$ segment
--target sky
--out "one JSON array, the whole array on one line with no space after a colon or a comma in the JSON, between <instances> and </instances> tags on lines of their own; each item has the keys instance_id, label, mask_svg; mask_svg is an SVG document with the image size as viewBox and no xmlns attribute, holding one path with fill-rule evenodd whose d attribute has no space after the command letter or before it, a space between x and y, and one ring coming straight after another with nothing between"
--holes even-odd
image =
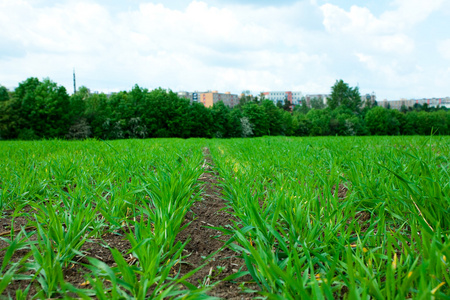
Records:
<instances>
[{"instance_id":1,"label":"sky","mask_svg":"<svg viewBox=\"0 0 450 300\"><path fill-rule=\"evenodd\" d=\"M198 91L215 90L240 94L244 89L256 94L265 91L299 91L305 94L329 93L335 81L341 79L353 87L358 86L362 93L375 93L378 100L450 97L450 0L365 0L355 1L333 0L174 0L170 1L110 0L0 0L0 84L12 90L29 77L46 78L66 87L69 94L73 92L73 69L76 73L77 86L87 86L91 91L110 92L129 90L136 84L149 90L160 87L178 91Z\"/></svg>"}]
</instances>

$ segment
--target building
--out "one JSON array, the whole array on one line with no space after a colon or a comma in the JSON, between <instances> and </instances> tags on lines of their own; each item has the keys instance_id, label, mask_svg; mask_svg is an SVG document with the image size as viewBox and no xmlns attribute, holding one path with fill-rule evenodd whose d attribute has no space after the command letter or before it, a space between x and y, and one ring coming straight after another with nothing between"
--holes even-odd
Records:
<instances>
[{"instance_id":1,"label":"building","mask_svg":"<svg viewBox=\"0 0 450 300\"><path fill-rule=\"evenodd\" d=\"M269 92L262 92L265 98L272 101L276 104L280 101L283 105L285 99L291 103L291 105L297 105L301 104L301 101L303 96L302 92L296 91L297 92L285 91L273 91Z\"/></svg>"},{"instance_id":2,"label":"building","mask_svg":"<svg viewBox=\"0 0 450 300\"><path fill-rule=\"evenodd\" d=\"M321 100L325 107L327 106L328 98L332 97L331 96L330 94L308 94L304 96L308 107L311 107L311 100L316 99ZM361 94L360 97L361 95L362 106L369 105L373 105L376 101L376 97L375 93L371 93L373 94Z\"/></svg>"},{"instance_id":3,"label":"building","mask_svg":"<svg viewBox=\"0 0 450 300\"><path fill-rule=\"evenodd\" d=\"M368 106L371 107L376 103L376 96L374 92L371 93L373 94L364 94L366 95L361 94L362 107Z\"/></svg>"},{"instance_id":4,"label":"building","mask_svg":"<svg viewBox=\"0 0 450 300\"><path fill-rule=\"evenodd\" d=\"M331 96L328 94L306 94L305 97L306 103L308 107L311 107L311 101L312 99L316 99L321 100L325 107L327 104L327 98Z\"/></svg>"},{"instance_id":5,"label":"building","mask_svg":"<svg viewBox=\"0 0 450 300\"><path fill-rule=\"evenodd\" d=\"M222 101L226 106L233 107L238 104L239 104L239 99L237 94L231 94L230 92L220 93L217 91L211 91L209 92L199 93L198 96L198 101L204 104L205 107L211 107L216 103Z\"/></svg>"},{"instance_id":6,"label":"building","mask_svg":"<svg viewBox=\"0 0 450 300\"><path fill-rule=\"evenodd\" d=\"M332 96L329 94L307 94L303 95L303 93L298 91L297 92L285 91L276 91L272 92L263 92L265 99L269 99L275 103L280 102L284 104L284 100L286 99L293 105L301 105L304 100L307 106L311 108L311 102L313 99L317 99L321 101L324 107L327 107L328 98ZM364 105L373 104L376 100L375 92L370 94L361 95L361 99Z\"/></svg>"},{"instance_id":7,"label":"building","mask_svg":"<svg viewBox=\"0 0 450 300\"><path fill-rule=\"evenodd\" d=\"M198 97L199 93L197 92L198 91L194 92L181 91L177 93L177 94L179 98L189 99L191 104L194 102L198 102Z\"/></svg>"},{"instance_id":8,"label":"building","mask_svg":"<svg viewBox=\"0 0 450 300\"><path fill-rule=\"evenodd\" d=\"M426 104L430 107L443 107L450 108L450 97L446 97L444 98L434 98L412 99L404 99L404 98L397 100L386 100L386 99L381 102L380 105L384 107L390 107L391 109L395 109L400 110L403 106L407 108L413 108L415 104L423 105Z\"/></svg>"}]
</instances>

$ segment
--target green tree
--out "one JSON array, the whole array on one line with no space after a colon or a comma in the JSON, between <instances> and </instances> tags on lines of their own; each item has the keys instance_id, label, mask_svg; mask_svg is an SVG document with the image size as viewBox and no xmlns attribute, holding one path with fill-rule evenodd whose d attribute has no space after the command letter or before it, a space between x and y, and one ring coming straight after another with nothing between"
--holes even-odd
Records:
<instances>
[{"instance_id":1,"label":"green tree","mask_svg":"<svg viewBox=\"0 0 450 300\"><path fill-rule=\"evenodd\" d=\"M214 137L219 138L226 137L228 132L228 126L230 110L223 102L224 101L220 101L218 102L213 104L211 111L212 117L214 121L213 124L213 133Z\"/></svg>"},{"instance_id":2,"label":"green tree","mask_svg":"<svg viewBox=\"0 0 450 300\"><path fill-rule=\"evenodd\" d=\"M421 111L422 109L422 105L418 104L420 103L415 103L413 106L413 110L417 111Z\"/></svg>"},{"instance_id":3,"label":"green tree","mask_svg":"<svg viewBox=\"0 0 450 300\"><path fill-rule=\"evenodd\" d=\"M294 112L298 112L302 114L306 115L310 109L307 105L307 103L305 97L302 97L300 106L299 104L294 107Z\"/></svg>"},{"instance_id":4,"label":"green tree","mask_svg":"<svg viewBox=\"0 0 450 300\"><path fill-rule=\"evenodd\" d=\"M286 97L284 100L284 105L283 103L282 109L286 111L291 112L292 109L291 108L292 105L291 104Z\"/></svg>"},{"instance_id":5,"label":"green tree","mask_svg":"<svg viewBox=\"0 0 450 300\"><path fill-rule=\"evenodd\" d=\"M187 107L188 113L188 119L189 121L187 125L184 125L189 127L189 137L204 137L209 138L213 137L214 124L212 110L207 108L201 103L196 102Z\"/></svg>"},{"instance_id":6,"label":"green tree","mask_svg":"<svg viewBox=\"0 0 450 300\"><path fill-rule=\"evenodd\" d=\"M282 121L281 119L282 115L282 109L280 109L276 106L274 104L271 100L263 100L261 104L265 111L268 130L265 134L270 135L276 136L281 134L281 129Z\"/></svg>"},{"instance_id":7,"label":"green tree","mask_svg":"<svg viewBox=\"0 0 450 300\"><path fill-rule=\"evenodd\" d=\"M190 107L190 101L187 99L180 99L176 93L159 88L147 93L145 91L139 104L134 104L140 107L138 116L142 118L143 122L147 128L149 137L177 137L186 138L190 136L192 116L200 112L196 106L193 110Z\"/></svg>"},{"instance_id":8,"label":"green tree","mask_svg":"<svg viewBox=\"0 0 450 300\"><path fill-rule=\"evenodd\" d=\"M400 122L397 118L397 110L390 110L380 106L378 106L368 111L365 117L365 123L367 128L372 135L396 135L400 134L400 126L401 126Z\"/></svg>"},{"instance_id":9,"label":"green tree","mask_svg":"<svg viewBox=\"0 0 450 300\"><path fill-rule=\"evenodd\" d=\"M91 127L87 121L86 118L80 117L76 122L72 124L68 130L68 133L66 134L66 138L71 139L82 140L87 138L91 136Z\"/></svg>"},{"instance_id":10,"label":"green tree","mask_svg":"<svg viewBox=\"0 0 450 300\"><path fill-rule=\"evenodd\" d=\"M98 94L91 94L86 102L86 112L85 110L86 117L92 129L92 132L95 137L102 138L107 138L107 133L103 125L110 117L111 111L110 107L108 105L108 101L107 96L103 93Z\"/></svg>"},{"instance_id":11,"label":"green tree","mask_svg":"<svg viewBox=\"0 0 450 300\"><path fill-rule=\"evenodd\" d=\"M372 135L386 135L388 132L388 113L386 108L379 106L368 111L365 117L365 122L368 129Z\"/></svg>"},{"instance_id":12,"label":"green tree","mask_svg":"<svg viewBox=\"0 0 450 300\"><path fill-rule=\"evenodd\" d=\"M36 116L37 104L35 93L36 89L41 83L36 77L30 77L18 85L14 92L11 107L11 112L14 116L14 120L12 120L10 129L11 137L15 138L19 137L23 139L37 139L38 137L35 133L33 126L35 121L38 117Z\"/></svg>"},{"instance_id":13,"label":"green tree","mask_svg":"<svg viewBox=\"0 0 450 300\"><path fill-rule=\"evenodd\" d=\"M406 117L405 134L410 135L412 135L419 134L419 130L418 125L419 127L419 120L418 122L419 117L418 116L418 112L414 110L410 110L405 116Z\"/></svg>"},{"instance_id":14,"label":"green tree","mask_svg":"<svg viewBox=\"0 0 450 300\"><path fill-rule=\"evenodd\" d=\"M298 122L294 122L294 119L292 115L289 111L282 111L281 116L281 135L289 136L293 136L298 126Z\"/></svg>"},{"instance_id":15,"label":"green tree","mask_svg":"<svg viewBox=\"0 0 450 300\"><path fill-rule=\"evenodd\" d=\"M325 108L325 104L324 104L323 100L316 97L314 97L310 100L310 104L311 108L316 109L323 109Z\"/></svg>"},{"instance_id":16,"label":"green tree","mask_svg":"<svg viewBox=\"0 0 450 300\"><path fill-rule=\"evenodd\" d=\"M189 112L190 102L188 99L180 99L175 92L170 91L165 95L167 95L166 99L168 103L168 107L170 108L168 112L168 119L166 120L170 134L169 136L171 137L190 138L190 131L191 127L189 123L191 120L189 116Z\"/></svg>"},{"instance_id":17,"label":"green tree","mask_svg":"<svg viewBox=\"0 0 450 300\"><path fill-rule=\"evenodd\" d=\"M173 110L174 108L171 102L176 99L171 99L171 95L163 89L159 88L149 92L145 97L144 104L145 109L142 113L142 117L147 128L149 137L170 137L172 134L169 128L169 120L175 113ZM179 120L176 120L171 127Z\"/></svg>"},{"instance_id":18,"label":"green tree","mask_svg":"<svg viewBox=\"0 0 450 300\"><path fill-rule=\"evenodd\" d=\"M447 118L447 113L441 111L433 112L419 111L416 116L416 121L414 125L416 126L416 132L421 135L429 135L432 133L446 134L448 129Z\"/></svg>"},{"instance_id":19,"label":"green tree","mask_svg":"<svg viewBox=\"0 0 450 300\"><path fill-rule=\"evenodd\" d=\"M14 93L8 108L8 113L11 117L8 121L7 129L9 138L31 139L42 138L63 137L68 131L70 124L70 101L66 90L63 86L59 86L47 78L42 83L36 78L31 77L19 84Z\"/></svg>"},{"instance_id":20,"label":"green tree","mask_svg":"<svg viewBox=\"0 0 450 300\"><path fill-rule=\"evenodd\" d=\"M351 87L341 79L335 83L331 89L331 94L328 100L328 106L333 110L339 106L343 105L348 108L353 112L358 112L362 103L361 98L358 87Z\"/></svg>"},{"instance_id":21,"label":"green tree","mask_svg":"<svg viewBox=\"0 0 450 300\"><path fill-rule=\"evenodd\" d=\"M366 127L364 121L358 116L354 116L346 120L346 124L347 130L348 135L357 135L361 136L370 134Z\"/></svg>"},{"instance_id":22,"label":"green tree","mask_svg":"<svg viewBox=\"0 0 450 300\"><path fill-rule=\"evenodd\" d=\"M66 135L67 139L85 139L91 136L92 132L91 127L88 122L86 116L86 104L90 94L89 89L82 85L78 90L78 91L70 96L70 126Z\"/></svg>"},{"instance_id":23,"label":"green tree","mask_svg":"<svg viewBox=\"0 0 450 300\"><path fill-rule=\"evenodd\" d=\"M241 97L239 99L238 107L241 107L248 103L252 102L258 104L264 99L264 95L260 96L261 97L251 95L249 91L244 91L241 93Z\"/></svg>"},{"instance_id":24,"label":"green tree","mask_svg":"<svg viewBox=\"0 0 450 300\"><path fill-rule=\"evenodd\" d=\"M10 100L9 92L7 88L3 86L0 85L0 102L5 102Z\"/></svg>"},{"instance_id":25,"label":"green tree","mask_svg":"<svg viewBox=\"0 0 450 300\"><path fill-rule=\"evenodd\" d=\"M363 120L360 114L353 112L348 108L344 106L341 106L331 112L332 118L330 122L330 126L331 128L332 134L336 134L346 136L365 135L369 134L366 128Z\"/></svg>"},{"instance_id":26,"label":"green tree","mask_svg":"<svg viewBox=\"0 0 450 300\"><path fill-rule=\"evenodd\" d=\"M233 108L230 112L228 130L227 137L241 137L243 136L242 119L244 117L242 112L241 109Z\"/></svg>"},{"instance_id":27,"label":"green tree","mask_svg":"<svg viewBox=\"0 0 450 300\"><path fill-rule=\"evenodd\" d=\"M8 131L10 124L11 113L10 108L11 110L11 105L8 91L5 87L1 86L0 87L0 139L8 138Z\"/></svg>"},{"instance_id":28,"label":"green tree","mask_svg":"<svg viewBox=\"0 0 450 300\"><path fill-rule=\"evenodd\" d=\"M72 94L70 97L70 110L72 117L73 121L75 121L83 117L85 113L86 109L86 104L87 100L89 97L89 91L86 87L82 86L81 86L76 93Z\"/></svg>"},{"instance_id":29,"label":"green tree","mask_svg":"<svg viewBox=\"0 0 450 300\"><path fill-rule=\"evenodd\" d=\"M330 128L330 124L331 118L330 111L327 109L318 110L314 109L311 109L307 114L306 116L309 120L311 122L311 126L309 132L310 135L317 136L325 136L330 134L331 133Z\"/></svg>"},{"instance_id":30,"label":"green tree","mask_svg":"<svg viewBox=\"0 0 450 300\"><path fill-rule=\"evenodd\" d=\"M336 134L342 136L353 135L357 134L356 133L353 128L348 121L349 120L354 116L353 112L348 108L345 106L340 106L331 112L330 128L333 135Z\"/></svg>"},{"instance_id":31,"label":"green tree","mask_svg":"<svg viewBox=\"0 0 450 300\"><path fill-rule=\"evenodd\" d=\"M32 115L31 124L34 124L32 128L39 137L51 138L56 137L62 138L67 134L71 119L70 110L70 99L65 87L59 86L54 82L49 79L45 79L35 90L36 108Z\"/></svg>"},{"instance_id":32,"label":"green tree","mask_svg":"<svg viewBox=\"0 0 450 300\"><path fill-rule=\"evenodd\" d=\"M241 113L238 108L231 109L227 106L221 101L215 103L211 109L211 112L213 121L212 128L213 128L212 132L214 137L220 138L241 137L240 122L239 120L243 116L236 116L236 113Z\"/></svg>"},{"instance_id":33,"label":"green tree","mask_svg":"<svg viewBox=\"0 0 450 300\"><path fill-rule=\"evenodd\" d=\"M402 113L406 114L408 111L408 107L407 109L406 105L402 104L402 105L400 109L401 113Z\"/></svg>"},{"instance_id":34,"label":"green tree","mask_svg":"<svg viewBox=\"0 0 450 300\"><path fill-rule=\"evenodd\" d=\"M269 134L269 125L265 108L255 103L248 103L242 108L243 117L247 117L250 124L251 124L253 131L253 135L257 137Z\"/></svg>"},{"instance_id":35,"label":"green tree","mask_svg":"<svg viewBox=\"0 0 450 300\"><path fill-rule=\"evenodd\" d=\"M305 114L295 113L294 112L293 123L294 135L297 136L309 136L312 127L312 123L309 119Z\"/></svg>"},{"instance_id":36,"label":"green tree","mask_svg":"<svg viewBox=\"0 0 450 300\"><path fill-rule=\"evenodd\" d=\"M377 101L375 99L375 95L367 94L362 97L363 105L364 108L370 109L376 106L377 106Z\"/></svg>"},{"instance_id":37,"label":"green tree","mask_svg":"<svg viewBox=\"0 0 450 300\"><path fill-rule=\"evenodd\" d=\"M408 134L407 121L406 115L403 113L395 109L392 109L389 111L391 119L390 124L391 128L389 128L390 133L393 134L393 133L397 134L404 135ZM395 128L398 123L398 130Z\"/></svg>"}]
</instances>

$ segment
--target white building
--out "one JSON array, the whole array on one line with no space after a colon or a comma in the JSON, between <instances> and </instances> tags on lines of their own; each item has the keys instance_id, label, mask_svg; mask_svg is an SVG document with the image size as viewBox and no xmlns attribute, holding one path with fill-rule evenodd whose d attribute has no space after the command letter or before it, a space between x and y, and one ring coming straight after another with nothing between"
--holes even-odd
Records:
<instances>
[{"instance_id":1,"label":"white building","mask_svg":"<svg viewBox=\"0 0 450 300\"><path fill-rule=\"evenodd\" d=\"M440 98L434 98L412 99L407 99L403 98L399 100L383 100L379 105L383 106L384 107L390 107L390 108L399 110L404 106L407 108L412 108L415 104L419 104L422 105L427 104L429 108L430 107L443 107L450 108L450 97L444 97Z\"/></svg>"},{"instance_id":2,"label":"white building","mask_svg":"<svg viewBox=\"0 0 450 300\"><path fill-rule=\"evenodd\" d=\"M302 92L298 91L293 92L289 91L273 91L269 92L264 92L262 93L266 99L270 100L274 102L274 104L277 104L277 102L281 102L283 105L285 99L288 100L291 105L297 105L301 104L301 100L303 96Z\"/></svg>"}]
</instances>

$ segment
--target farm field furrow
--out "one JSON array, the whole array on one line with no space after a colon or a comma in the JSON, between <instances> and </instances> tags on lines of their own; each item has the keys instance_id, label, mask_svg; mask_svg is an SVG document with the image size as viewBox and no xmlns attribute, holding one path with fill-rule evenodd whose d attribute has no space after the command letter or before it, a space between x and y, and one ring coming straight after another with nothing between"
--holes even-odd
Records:
<instances>
[{"instance_id":1,"label":"farm field furrow","mask_svg":"<svg viewBox=\"0 0 450 300\"><path fill-rule=\"evenodd\" d=\"M243 294L241 286L252 280L251 275L241 276L245 263L231 248L223 247L228 235L221 232L223 228L231 228L236 220L233 216L233 211L227 208L227 201L222 198L222 190L218 182L218 174L215 170L215 166L209 154L209 148L203 148L205 161L203 165L205 170L199 179L202 184L202 201L195 202L191 207L191 211L186 215L185 222L190 224L176 238L183 242L189 240L184 249L186 256L183 260L183 266L180 273L181 276L196 268L203 266L200 270L187 279L189 283L199 286L209 287L208 295L225 299L237 299L241 300L252 299L257 295L253 293L247 293Z\"/></svg>"},{"instance_id":2,"label":"farm field furrow","mask_svg":"<svg viewBox=\"0 0 450 300\"><path fill-rule=\"evenodd\" d=\"M216 296L228 299L254 298L283 299L450 299L450 176L449 169L450 137L326 137L302 138L270 137L222 140L188 139L120 140L107 142L92 140L73 142L56 140L29 142L0 142L0 297L22 299L33 298L164 299L212 299Z\"/></svg>"}]
</instances>

